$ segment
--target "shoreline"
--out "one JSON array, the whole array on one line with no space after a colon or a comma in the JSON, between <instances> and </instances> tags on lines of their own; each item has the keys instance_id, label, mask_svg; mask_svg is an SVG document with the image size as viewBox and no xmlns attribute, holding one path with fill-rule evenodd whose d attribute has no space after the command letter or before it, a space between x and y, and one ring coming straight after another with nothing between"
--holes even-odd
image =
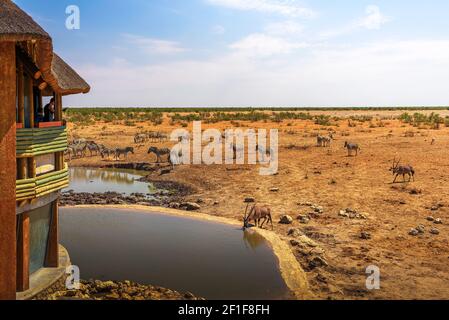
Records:
<instances>
[{"instance_id":1,"label":"shoreline","mask_svg":"<svg viewBox=\"0 0 449 320\"><path fill-rule=\"evenodd\" d=\"M283 241L276 233L262 229L252 228L251 230L259 234L267 241L278 261L278 266L280 274L291 294L298 300L304 300L313 298L312 294L309 290L309 288L306 274L295 257L292 251L285 241ZM183 211L164 207L133 205L125 204L127 205L85 205L65 206L65 208L104 208L128 210L135 210L150 213L157 213L166 214L174 216L218 223L236 226L241 226L237 220L223 217L217 217L207 214L199 212Z\"/></svg>"}]
</instances>

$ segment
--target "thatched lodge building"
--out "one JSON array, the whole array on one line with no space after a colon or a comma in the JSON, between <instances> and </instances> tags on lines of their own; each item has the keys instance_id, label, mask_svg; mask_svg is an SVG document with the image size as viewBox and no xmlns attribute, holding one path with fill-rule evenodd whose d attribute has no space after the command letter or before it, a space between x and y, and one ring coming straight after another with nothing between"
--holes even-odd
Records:
<instances>
[{"instance_id":1,"label":"thatched lodge building","mask_svg":"<svg viewBox=\"0 0 449 320\"><path fill-rule=\"evenodd\" d=\"M44 279L51 278L52 270L60 269L61 255L67 252L58 244L58 201L59 191L68 185L68 176L67 167L64 161L64 152L67 148L67 133L65 123L62 118L62 98L66 95L90 92L90 87L72 68L53 52L52 38L33 19L10 0L0 0L0 204L0 299L30 298L36 287L45 284ZM45 103L51 96L54 100L54 108L47 108L53 112L43 113Z\"/></svg>"}]
</instances>

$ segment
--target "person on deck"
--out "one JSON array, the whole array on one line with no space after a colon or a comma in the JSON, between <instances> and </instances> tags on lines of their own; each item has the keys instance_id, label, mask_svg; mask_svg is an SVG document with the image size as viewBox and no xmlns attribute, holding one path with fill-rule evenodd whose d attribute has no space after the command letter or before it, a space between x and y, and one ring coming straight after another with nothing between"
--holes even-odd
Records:
<instances>
[{"instance_id":1,"label":"person on deck","mask_svg":"<svg viewBox=\"0 0 449 320\"><path fill-rule=\"evenodd\" d=\"M54 120L55 108L55 102L54 98L51 98L50 102L44 107L44 122L50 122Z\"/></svg>"},{"instance_id":2,"label":"person on deck","mask_svg":"<svg viewBox=\"0 0 449 320\"><path fill-rule=\"evenodd\" d=\"M37 109L36 121L37 123L42 122L43 122L45 117L44 108L43 109L42 105L39 105Z\"/></svg>"}]
</instances>

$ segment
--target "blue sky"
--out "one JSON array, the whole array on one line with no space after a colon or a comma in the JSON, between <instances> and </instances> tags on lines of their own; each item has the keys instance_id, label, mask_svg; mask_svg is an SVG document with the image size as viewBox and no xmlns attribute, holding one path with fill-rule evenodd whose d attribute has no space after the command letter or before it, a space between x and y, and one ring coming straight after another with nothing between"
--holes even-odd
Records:
<instances>
[{"instance_id":1,"label":"blue sky","mask_svg":"<svg viewBox=\"0 0 449 320\"><path fill-rule=\"evenodd\" d=\"M259 0L52 0L16 0L16 2L52 35L55 49L66 60L92 85L92 91L89 95L66 97L66 103L78 106L375 106L398 105L449 105L449 18L449 1L387 0L370 1L360 0L331 1ZM68 5L78 5L81 13L81 30L65 29L66 9Z\"/></svg>"}]
</instances>

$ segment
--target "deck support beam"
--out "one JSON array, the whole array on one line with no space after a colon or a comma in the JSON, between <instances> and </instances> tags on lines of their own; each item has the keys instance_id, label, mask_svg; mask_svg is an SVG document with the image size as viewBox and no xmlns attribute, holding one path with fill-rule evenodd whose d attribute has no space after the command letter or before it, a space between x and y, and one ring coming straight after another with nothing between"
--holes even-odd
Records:
<instances>
[{"instance_id":1,"label":"deck support beam","mask_svg":"<svg viewBox=\"0 0 449 320\"><path fill-rule=\"evenodd\" d=\"M0 235L0 299L5 300L12 300L16 298L16 191L16 157L15 153L16 147L16 58L15 42L0 42L0 149L0 226L1 230Z\"/></svg>"}]
</instances>

